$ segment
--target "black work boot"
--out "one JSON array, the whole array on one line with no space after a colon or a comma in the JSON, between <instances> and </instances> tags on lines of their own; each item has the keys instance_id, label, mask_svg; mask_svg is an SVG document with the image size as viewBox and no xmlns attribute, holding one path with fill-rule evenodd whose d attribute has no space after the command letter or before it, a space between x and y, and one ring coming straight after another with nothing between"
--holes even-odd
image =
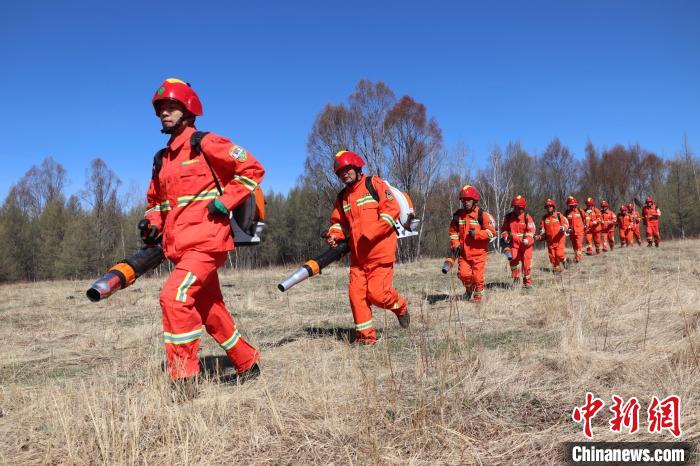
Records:
<instances>
[{"instance_id":1,"label":"black work boot","mask_svg":"<svg viewBox=\"0 0 700 466\"><path fill-rule=\"evenodd\" d=\"M251 368L247 370L236 375L236 381L241 384L248 381L253 380L259 377L261 372L257 361Z\"/></svg>"},{"instance_id":2,"label":"black work boot","mask_svg":"<svg viewBox=\"0 0 700 466\"><path fill-rule=\"evenodd\" d=\"M410 315L408 311L407 309L406 311L403 315L397 316L399 324L401 328L405 329L409 328L410 322Z\"/></svg>"}]
</instances>

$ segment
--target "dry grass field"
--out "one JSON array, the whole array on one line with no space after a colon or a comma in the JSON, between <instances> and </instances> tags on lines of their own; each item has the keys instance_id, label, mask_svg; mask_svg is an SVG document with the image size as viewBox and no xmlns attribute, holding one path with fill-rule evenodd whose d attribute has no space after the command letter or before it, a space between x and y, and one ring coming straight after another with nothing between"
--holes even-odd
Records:
<instances>
[{"instance_id":1,"label":"dry grass field","mask_svg":"<svg viewBox=\"0 0 700 466\"><path fill-rule=\"evenodd\" d=\"M9 464L279 464L561 464L561 442L584 440L581 427L570 419L573 407L583 404L587 390L606 401L606 408L594 419L594 440L674 440L670 434L646 434L646 408L652 396L680 395L683 440L700 441L700 240L662 243L662 249L632 248L589 258L559 278L552 275L544 251L534 254L534 290L508 289L509 271L503 256L489 256L486 302L477 306L461 300L462 288L454 273L441 275L439 259L396 266L395 287L409 298L412 321L410 331L401 331L394 316L376 309L375 320L384 337L376 347L353 347L346 342L353 326L347 298L347 268L337 266L283 294L275 286L293 267L222 274L223 293L241 331L262 351L262 376L241 385L219 383L214 376L204 381L200 396L192 401L173 403L170 385L162 370L163 350L158 292L164 278L147 278L95 305L83 296L89 280L3 285L0 289L0 331L3 344L0 374L0 462ZM640 399L642 434L613 434L606 426L612 394ZM203 339L201 357L210 369L223 363L223 352L208 336Z\"/></svg>"}]
</instances>

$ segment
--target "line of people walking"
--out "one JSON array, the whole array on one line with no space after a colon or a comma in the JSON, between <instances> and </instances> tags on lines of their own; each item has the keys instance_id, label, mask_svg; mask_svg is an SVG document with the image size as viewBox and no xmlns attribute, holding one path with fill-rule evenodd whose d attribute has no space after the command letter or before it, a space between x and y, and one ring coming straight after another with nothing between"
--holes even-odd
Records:
<instances>
[{"instance_id":1,"label":"line of people walking","mask_svg":"<svg viewBox=\"0 0 700 466\"><path fill-rule=\"evenodd\" d=\"M660 210L651 197L647 197L640 216L633 203L621 206L618 215L610 210L608 201L601 201L599 210L594 199L590 197L586 199L585 209L580 208L577 200L573 195L566 198L566 209L564 213L558 212L554 199L547 199L543 205L545 212L537 225L531 214L527 212L527 201L523 195L516 195L511 202L512 211L506 215L500 229L500 239L499 246L509 261L513 283L528 288L532 287L531 264L535 241L545 241L549 259L555 273L561 273L570 265L565 252L567 236L573 251L573 263L580 262L585 254L589 256L613 250L616 243L615 231L617 227L622 248L642 244L640 226L643 221L646 228L647 247L660 246L659 226ZM472 185L466 185L459 192L461 207L453 216L449 229L450 247L452 253L459 256L458 276L464 285L470 301L477 303L483 299L485 265L490 242L496 236L495 219L478 205L480 198L479 192Z\"/></svg>"}]
</instances>

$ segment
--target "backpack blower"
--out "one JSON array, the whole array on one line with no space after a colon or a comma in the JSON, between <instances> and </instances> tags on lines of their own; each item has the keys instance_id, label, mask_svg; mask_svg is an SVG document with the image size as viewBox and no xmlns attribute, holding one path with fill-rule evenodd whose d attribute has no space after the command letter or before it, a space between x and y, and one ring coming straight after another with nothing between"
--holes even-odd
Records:
<instances>
[{"instance_id":1,"label":"backpack blower","mask_svg":"<svg viewBox=\"0 0 700 466\"><path fill-rule=\"evenodd\" d=\"M322 269L328 265L338 260L350 250L347 241L339 241L337 248L329 248L319 255L309 260L301 267L278 284L277 287L281 292L285 292L298 283L321 273ZM415 216L414 208L412 203L408 194L402 192L385 181L390 189L400 208L400 213L395 225L397 237L401 239L418 235L418 230L420 226L420 219ZM371 177L365 177L367 189L375 200L379 200L377 193L371 184ZM338 197L340 198L342 194L342 190Z\"/></svg>"},{"instance_id":2,"label":"backpack blower","mask_svg":"<svg viewBox=\"0 0 700 466\"><path fill-rule=\"evenodd\" d=\"M116 292L129 286L134 283L136 279L159 266L165 259L163 250L160 244L144 246L133 255L121 261L108 270L106 274L93 283L85 294L91 302L97 302L110 296ZM253 246L261 243L261 234L265 225L264 220L264 195L260 188L256 187L255 191L230 213L230 222L235 246Z\"/></svg>"}]
</instances>

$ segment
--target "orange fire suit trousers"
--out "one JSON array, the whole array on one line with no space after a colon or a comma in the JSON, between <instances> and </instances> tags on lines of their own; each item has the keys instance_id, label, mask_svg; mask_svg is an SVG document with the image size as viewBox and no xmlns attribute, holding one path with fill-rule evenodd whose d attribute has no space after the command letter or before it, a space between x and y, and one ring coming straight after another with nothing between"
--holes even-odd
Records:
<instances>
[{"instance_id":1,"label":"orange fire suit trousers","mask_svg":"<svg viewBox=\"0 0 700 466\"><path fill-rule=\"evenodd\" d=\"M639 245L643 244L642 243L641 238L641 234L639 225L636 225L633 229L634 241Z\"/></svg>"},{"instance_id":2,"label":"orange fire suit trousers","mask_svg":"<svg viewBox=\"0 0 700 466\"><path fill-rule=\"evenodd\" d=\"M607 251L608 249L612 251L614 249L615 241L615 230L616 229L612 228L606 231L603 231L602 235L603 241L603 251Z\"/></svg>"},{"instance_id":3,"label":"orange fire suit trousers","mask_svg":"<svg viewBox=\"0 0 700 466\"><path fill-rule=\"evenodd\" d=\"M569 237L573 250L574 250L575 260L577 262L582 258L583 250L583 244L584 236L575 235L572 231Z\"/></svg>"},{"instance_id":4,"label":"orange fire suit trousers","mask_svg":"<svg viewBox=\"0 0 700 466\"><path fill-rule=\"evenodd\" d=\"M657 245L660 243L660 239L659 228L658 224L646 224L646 238L649 245L653 242Z\"/></svg>"},{"instance_id":5,"label":"orange fire suit trousers","mask_svg":"<svg viewBox=\"0 0 700 466\"><path fill-rule=\"evenodd\" d=\"M487 257L484 255L471 258L472 257L466 259L463 257L459 257L458 277L464 285L468 293L473 293L480 295L484 291L485 271Z\"/></svg>"},{"instance_id":6,"label":"orange fire suit trousers","mask_svg":"<svg viewBox=\"0 0 700 466\"><path fill-rule=\"evenodd\" d=\"M624 240L623 240L627 247L632 247L634 242L633 234L633 228L629 228L624 231Z\"/></svg>"},{"instance_id":7,"label":"orange fire suit trousers","mask_svg":"<svg viewBox=\"0 0 700 466\"><path fill-rule=\"evenodd\" d=\"M520 275L520 268L522 268L523 278L523 283L527 285L532 284L531 275L531 264L534 247L523 247L525 246L512 250L513 258L510 262L510 267L513 280L514 279L519 279Z\"/></svg>"},{"instance_id":8,"label":"orange fire suit trousers","mask_svg":"<svg viewBox=\"0 0 700 466\"><path fill-rule=\"evenodd\" d=\"M550 262L554 266L557 271L561 271L559 265L566 261L565 248L565 241L558 241L551 243L547 243L547 250Z\"/></svg>"},{"instance_id":9,"label":"orange fire suit trousers","mask_svg":"<svg viewBox=\"0 0 700 466\"><path fill-rule=\"evenodd\" d=\"M372 316L371 305L390 310L399 317L407 311L407 301L392 287L393 273L393 264L372 264L360 266L351 265L349 279L349 297L357 336L355 341L361 341L372 343L377 339Z\"/></svg>"},{"instance_id":10,"label":"orange fire suit trousers","mask_svg":"<svg viewBox=\"0 0 700 466\"><path fill-rule=\"evenodd\" d=\"M259 354L240 334L236 328L232 318L224 303L220 287L217 270L225 261L227 256L226 252L210 252L186 251L176 263L176 267L165 283L160 296L168 372L172 379L177 379L197 375L200 371L200 364L197 356L203 325L216 342L224 349L238 373L249 370L259 358Z\"/></svg>"},{"instance_id":11,"label":"orange fire suit trousers","mask_svg":"<svg viewBox=\"0 0 700 466\"><path fill-rule=\"evenodd\" d=\"M593 245L595 245L596 254L600 254L601 242L601 235L600 231L586 232L586 245L587 243L586 250L587 254L591 254L593 251Z\"/></svg>"}]
</instances>

